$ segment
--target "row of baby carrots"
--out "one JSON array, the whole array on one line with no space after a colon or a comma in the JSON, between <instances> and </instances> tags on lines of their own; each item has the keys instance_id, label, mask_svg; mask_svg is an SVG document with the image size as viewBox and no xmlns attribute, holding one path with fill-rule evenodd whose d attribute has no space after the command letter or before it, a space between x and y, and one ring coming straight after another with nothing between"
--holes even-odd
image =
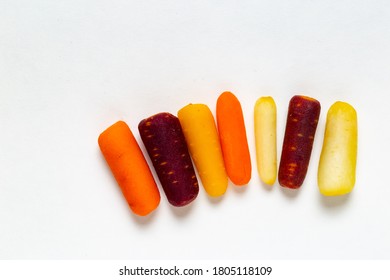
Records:
<instances>
[{"instance_id":1,"label":"row of baby carrots","mask_svg":"<svg viewBox=\"0 0 390 280\"><path fill-rule=\"evenodd\" d=\"M216 122L208 106L201 104L189 104L178 111L177 117L169 113L159 113L141 121L138 126L140 136L153 165L168 201L174 206L184 206L193 201L198 195L199 185L192 162L194 163L204 188L209 195L215 197L223 195L228 187L228 177L236 185L245 185L250 181L252 167L241 104L235 95L230 92L224 92L218 98L216 108ZM277 176L281 186L295 189L301 186L306 176L321 108L320 103L315 99L305 96L295 96L290 100L279 170L277 175L276 105L272 97L262 97L257 100L254 110L254 120L257 167L261 180L268 185L273 185ZM130 207L135 214L144 216L156 209L160 201L160 194L152 174L141 150L130 129L125 122L120 121L107 128L99 137L98 142L101 150ZM351 191L355 183L355 175L357 151L357 114L352 106L344 102L335 102L328 111L324 140L318 171L318 184L321 193L325 195L341 195Z\"/></svg>"}]
</instances>

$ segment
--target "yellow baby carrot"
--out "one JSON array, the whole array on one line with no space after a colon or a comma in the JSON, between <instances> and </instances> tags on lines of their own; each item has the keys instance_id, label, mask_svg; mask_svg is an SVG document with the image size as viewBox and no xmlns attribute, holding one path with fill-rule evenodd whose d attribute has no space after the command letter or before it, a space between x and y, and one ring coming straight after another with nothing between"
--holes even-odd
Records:
<instances>
[{"instance_id":1,"label":"yellow baby carrot","mask_svg":"<svg viewBox=\"0 0 390 280\"><path fill-rule=\"evenodd\" d=\"M256 102L254 110L254 120L255 138L257 162L257 167L260 178L266 185L273 185L276 179L277 173L277 153L276 124L277 118L276 113L276 105L272 97L261 97Z\"/></svg>"},{"instance_id":2,"label":"yellow baby carrot","mask_svg":"<svg viewBox=\"0 0 390 280\"><path fill-rule=\"evenodd\" d=\"M144 216L156 209L160 201L160 195L152 174L144 157L130 129L125 122L119 121L108 128L99 136L98 141L101 150L107 162L131 209L136 215Z\"/></svg>"},{"instance_id":3,"label":"yellow baby carrot","mask_svg":"<svg viewBox=\"0 0 390 280\"><path fill-rule=\"evenodd\" d=\"M202 183L207 193L211 196L215 197L223 195L227 189L228 181L227 175L225 169L221 148L215 123L213 116L209 108L203 104L189 104L178 111L178 115L189 150L194 162Z\"/></svg>"},{"instance_id":4,"label":"yellow baby carrot","mask_svg":"<svg viewBox=\"0 0 390 280\"><path fill-rule=\"evenodd\" d=\"M355 179L357 155L357 114L354 108L347 103L338 101L331 106L328 112L327 117L324 139L318 170L318 183L319 189L322 194L327 196L342 195L351 192L355 183Z\"/></svg>"}]
</instances>

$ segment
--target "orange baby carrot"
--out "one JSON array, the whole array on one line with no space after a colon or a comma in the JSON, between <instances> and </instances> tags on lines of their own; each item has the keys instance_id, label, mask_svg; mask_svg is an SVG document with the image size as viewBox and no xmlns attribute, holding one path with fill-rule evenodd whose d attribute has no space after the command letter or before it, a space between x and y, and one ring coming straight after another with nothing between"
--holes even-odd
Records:
<instances>
[{"instance_id":1,"label":"orange baby carrot","mask_svg":"<svg viewBox=\"0 0 390 280\"><path fill-rule=\"evenodd\" d=\"M223 156L227 173L232 182L237 185L245 185L250 181L251 175L251 162L247 139L245 125L241 106L239 101L233 93L229 92L224 92L218 97L216 111L217 121Z\"/></svg>"},{"instance_id":2,"label":"orange baby carrot","mask_svg":"<svg viewBox=\"0 0 390 280\"><path fill-rule=\"evenodd\" d=\"M100 134L98 141L101 151L104 156L132 211L137 215L144 216L156 209L160 201L160 194L148 165L130 129L124 121L118 121Z\"/></svg>"}]
</instances>

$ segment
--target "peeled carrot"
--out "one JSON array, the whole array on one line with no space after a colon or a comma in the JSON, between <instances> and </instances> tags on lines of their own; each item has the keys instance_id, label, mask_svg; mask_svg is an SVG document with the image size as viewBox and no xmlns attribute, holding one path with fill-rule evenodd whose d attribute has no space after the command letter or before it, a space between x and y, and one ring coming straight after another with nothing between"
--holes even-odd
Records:
<instances>
[{"instance_id":1,"label":"peeled carrot","mask_svg":"<svg viewBox=\"0 0 390 280\"><path fill-rule=\"evenodd\" d=\"M213 116L209 108L203 104L190 104L179 110L178 115L189 150L198 172L202 183L207 193L211 196L215 197L223 195L227 188L228 180L224 165L223 157L220 145L218 134Z\"/></svg>"},{"instance_id":2,"label":"peeled carrot","mask_svg":"<svg viewBox=\"0 0 390 280\"><path fill-rule=\"evenodd\" d=\"M324 139L318 170L318 184L321 194L328 196L347 194L353 190L355 184L357 153L357 142L358 135L357 114L354 108L348 103L338 101L331 106L327 115L326 125Z\"/></svg>"},{"instance_id":3,"label":"peeled carrot","mask_svg":"<svg viewBox=\"0 0 390 280\"><path fill-rule=\"evenodd\" d=\"M272 97L262 97L257 100L254 109L254 117L255 139L256 146L257 166L258 172L262 181L269 185L273 185L276 179L277 173L277 143L276 132L277 112L276 105Z\"/></svg>"},{"instance_id":4,"label":"peeled carrot","mask_svg":"<svg viewBox=\"0 0 390 280\"><path fill-rule=\"evenodd\" d=\"M305 96L295 96L290 100L283 145L283 146L278 175L280 185L284 187L296 189L302 185L306 176L311 155L314 138L319 118L321 106L319 102L313 98Z\"/></svg>"},{"instance_id":5,"label":"peeled carrot","mask_svg":"<svg viewBox=\"0 0 390 280\"><path fill-rule=\"evenodd\" d=\"M101 151L105 158L132 211L137 215L144 216L156 209L160 201L160 194L148 165L130 129L124 121L118 121L100 134L98 141Z\"/></svg>"},{"instance_id":6,"label":"peeled carrot","mask_svg":"<svg viewBox=\"0 0 390 280\"><path fill-rule=\"evenodd\" d=\"M239 101L233 93L229 92L223 92L219 97L217 101L216 112L217 121L222 151L225 165L228 176L235 185L245 185L251 180L251 162L244 120L241 106Z\"/></svg>"}]
</instances>

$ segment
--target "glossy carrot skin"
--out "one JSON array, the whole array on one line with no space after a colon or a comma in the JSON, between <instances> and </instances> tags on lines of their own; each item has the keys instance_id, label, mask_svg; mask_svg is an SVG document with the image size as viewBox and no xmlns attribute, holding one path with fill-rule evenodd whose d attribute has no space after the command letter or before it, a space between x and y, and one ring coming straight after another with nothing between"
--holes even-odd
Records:
<instances>
[{"instance_id":1,"label":"glossy carrot skin","mask_svg":"<svg viewBox=\"0 0 390 280\"><path fill-rule=\"evenodd\" d=\"M217 101L216 112L219 135L226 169L228 176L235 185L245 185L251 180L251 162L245 126L241 104L234 94L228 92L224 92L219 97Z\"/></svg>"},{"instance_id":2,"label":"glossy carrot skin","mask_svg":"<svg viewBox=\"0 0 390 280\"><path fill-rule=\"evenodd\" d=\"M208 106L203 104L190 104L179 110L178 115L189 150L203 185L203 186L208 194L213 197L217 197L223 195L226 191L228 183L228 179L224 165L223 157L220 145L219 138L214 118Z\"/></svg>"},{"instance_id":3,"label":"glossy carrot skin","mask_svg":"<svg viewBox=\"0 0 390 280\"><path fill-rule=\"evenodd\" d=\"M256 154L258 174L263 182L268 185L272 186L276 180L277 174L277 132L276 128L277 120L277 109L273 97L261 97L256 102L254 110L254 124L255 134Z\"/></svg>"},{"instance_id":4,"label":"glossy carrot skin","mask_svg":"<svg viewBox=\"0 0 390 280\"><path fill-rule=\"evenodd\" d=\"M319 118L321 107L319 102L312 98L305 96L294 96L290 101L283 145L278 176L279 182L281 186L294 189L299 188L303 183L308 169L316 130Z\"/></svg>"},{"instance_id":5,"label":"glossy carrot skin","mask_svg":"<svg viewBox=\"0 0 390 280\"><path fill-rule=\"evenodd\" d=\"M356 110L348 103L338 101L332 105L328 111L323 145L320 158L318 170L318 184L321 194L328 196L344 195L352 191L355 185L358 142L358 127Z\"/></svg>"},{"instance_id":6,"label":"glossy carrot skin","mask_svg":"<svg viewBox=\"0 0 390 280\"><path fill-rule=\"evenodd\" d=\"M188 204L194 200L197 196L199 191L198 183L179 120L178 118L169 113L160 113L141 121L138 127L140 135L149 155L168 200L174 206L183 206Z\"/></svg>"},{"instance_id":7,"label":"glossy carrot skin","mask_svg":"<svg viewBox=\"0 0 390 280\"><path fill-rule=\"evenodd\" d=\"M106 160L132 211L137 215L144 216L150 213L158 207L160 200L160 194L151 172L142 152L135 139L130 129L125 122L119 121L108 128L99 136L98 141L101 151Z\"/></svg>"}]
</instances>

